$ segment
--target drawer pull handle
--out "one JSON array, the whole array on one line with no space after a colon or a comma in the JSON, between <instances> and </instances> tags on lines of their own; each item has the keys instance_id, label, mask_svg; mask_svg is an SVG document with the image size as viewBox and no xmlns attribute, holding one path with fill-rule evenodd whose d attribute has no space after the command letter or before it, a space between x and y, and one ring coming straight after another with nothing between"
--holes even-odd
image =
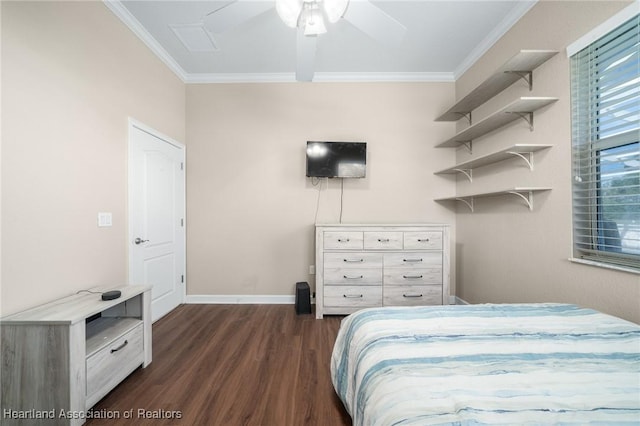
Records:
<instances>
[{"instance_id":1,"label":"drawer pull handle","mask_svg":"<svg viewBox=\"0 0 640 426\"><path fill-rule=\"evenodd\" d=\"M420 294L416 295L407 294L403 294L403 297L408 298L420 298L424 295Z\"/></svg>"},{"instance_id":2,"label":"drawer pull handle","mask_svg":"<svg viewBox=\"0 0 640 426\"><path fill-rule=\"evenodd\" d=\"M419 279L423 278L423 275L403 275L403 278L408 279Z\"/></svg>"},{"instance_id":3,"label":"drawer pull handle","mask_svg":"<svg viewBox=\"0 0 640 426\"><path fill-rule=\"evenodd\" d=\"M415 258L411 259L411 258L409 259L403 259L403 262L410 262L414 263L418 262L422 262L424 260L421 258Z\"/></svg>"},{"instance_id":4,"label":"drawer pull handle","mask_svg":"<svg viewBox=\"0 0 640 426\"><path fill-rule=\"evenodd\" d=\"M121 345L116 348L110 350L110 353L113 353L118 351L122 349L128 344L128 340L125 340Z\"/></svg>"},{"instance_id":5,"label":"drawer pull handle","mask_svg":"<svg viewBox=\"0 0 640 426\"><path fill-rule=\"evenodd\" d=\"M376 241L383 243L389 242L391 240L388 238L378 238L378 240Z\"/></svg>"},{"instance_id":6,"label":"drawer pull handle","mask_svg":"<svg viewBox=\"0 0 640 426\"><path fill-rule=\"evenodd\" d=\"M350 239L346 238L348 239L344 239L338 238L338 242L345 243L350 241Z\"/></svg>"},{"instance_id":7,"label":"drawer pull handle","mask_svg":"<svg viewBox=\"0 0 640 426\"><path fill-rule=\"evenodd\" d=\"M343 275L343 278L346 279L350 279L354 280L358 279L362 279L364 278L363 275L350 277L351 276Z\"/></svg>"},{"instance_id":8,"label":"drawer pull handle","mask_svg":"<svg viewBox=\"0 0 640 426\"><path fill-rule=\"evenodd\" d=\"M343 294L343 297L346 298L363 298L363 295L362 294L358 295L349 295Z\"/></svg>"},{"instance_id":9,"label":"drawer pull handle","mask_svg":"<svg viewBox=\"0 0 640 426\"><path fill-rule=\"evenodd\" d=\"M344 262L353 263L359 263L364 262L364 259L343 259Z\"/></svg>"},{"instance_id":10,"label":"drawer pull handle","mask_svg":"<svg viewBox=\"0 0 640 426\"><path fill-rule=\"evenodd\" d=\"M419 239L416 241L421 242L427 242L431 241L427 238L428 239Z\"/></svg>"}]
</instances>

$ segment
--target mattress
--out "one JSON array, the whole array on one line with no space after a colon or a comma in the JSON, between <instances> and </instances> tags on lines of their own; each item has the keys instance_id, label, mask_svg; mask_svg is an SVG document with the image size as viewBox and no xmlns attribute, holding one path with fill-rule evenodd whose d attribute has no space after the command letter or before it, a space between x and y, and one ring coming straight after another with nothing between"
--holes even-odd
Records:
<instances>
[{"instance_id":1,"label":"mattress","mask_svg":"<svg viewBox=\"0 0 640 426\"><path fill-rule=\"evenodd\" d=\"M334 388L356 425L499 424L640 424L640 326L593 310L566 304L511 304L381 308L363 309L343 319L332 353L331 372Z\"/></svg>"}]
</instances>

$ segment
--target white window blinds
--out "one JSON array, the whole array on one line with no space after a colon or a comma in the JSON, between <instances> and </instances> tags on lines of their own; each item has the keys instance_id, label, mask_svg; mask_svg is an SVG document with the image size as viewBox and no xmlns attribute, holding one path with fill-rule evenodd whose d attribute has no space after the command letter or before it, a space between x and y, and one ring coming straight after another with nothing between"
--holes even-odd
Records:
<instances>
[{"instance_id":1,"label":"white window blinds","mask_svg":"<svg viewBox=\"0 0 640 426\"><path fill-rule=\"evenodd\" d=\"M640 270L640 29L640 14L636 16L571 57L572 124L574 257Z\"/></svg>"}]
</instances>

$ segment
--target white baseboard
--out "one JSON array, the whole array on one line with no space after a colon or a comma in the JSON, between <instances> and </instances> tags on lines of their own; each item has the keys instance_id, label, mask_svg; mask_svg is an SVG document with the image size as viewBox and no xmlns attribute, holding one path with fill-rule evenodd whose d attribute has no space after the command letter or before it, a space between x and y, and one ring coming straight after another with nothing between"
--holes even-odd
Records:
<instances>
[{"instance_id":1,"label":"white baseboard","mask_svg":"<svg viewBox=\"0 0 640 426\"><path fill-rule=\"evenodd\" d=\"M185 302L187 304L295 304L295 295L186 295Z\"/></svg>"},{"instance_id":2,"label":"white baseboard","mask_svg":"<svg viewBox=\"0 0 640 426\"><path fill-rule=\"evenodd\" d=\"M461 305L468 305L470 304L466 301L456 296L450 296L450 304Z\"/></svg>"}]
</instances>

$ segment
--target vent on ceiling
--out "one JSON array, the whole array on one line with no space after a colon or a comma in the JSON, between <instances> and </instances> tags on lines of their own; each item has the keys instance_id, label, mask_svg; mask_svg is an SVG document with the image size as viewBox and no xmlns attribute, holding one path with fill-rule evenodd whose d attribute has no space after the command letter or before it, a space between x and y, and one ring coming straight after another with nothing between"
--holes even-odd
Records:
<instances>
[{"instance_id":1,"label":"vent on ceiling","mask_svg":"<svg viewBox=\"0 0 640 426\"><path fill-rule=\"evenodd\" d=\"M213 52L218 50L211 33L205 28L203 23L193 23L189 24L174 24L169 26L176 36L183 44L189 52Z\"/></svg>"}]
</instances>

